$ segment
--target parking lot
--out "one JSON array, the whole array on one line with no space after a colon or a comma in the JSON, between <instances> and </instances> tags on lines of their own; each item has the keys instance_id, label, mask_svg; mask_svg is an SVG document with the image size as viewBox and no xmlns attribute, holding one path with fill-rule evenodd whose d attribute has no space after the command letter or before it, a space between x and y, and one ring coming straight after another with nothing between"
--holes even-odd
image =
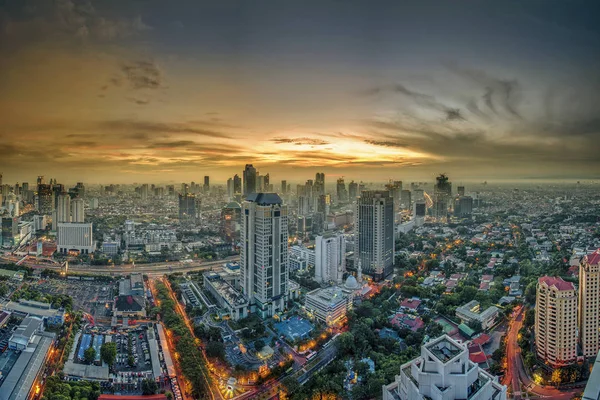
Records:
<instances>
[{"instance_id":1,"label":"parking lot","mask_svg":"<svg viewBox=\"0 0 600 400\"><path fill-rule=\"evenodd\" d=\"M117 346L117 358L115 366L115 369L120 372L139 372L151 370L151 361L149 349L146 332L142 330L137 330L127 333L120 333L113 335L113 340ZM131 354L133 365L130 365L129 358Z\"/></svg>"}]
</instances>

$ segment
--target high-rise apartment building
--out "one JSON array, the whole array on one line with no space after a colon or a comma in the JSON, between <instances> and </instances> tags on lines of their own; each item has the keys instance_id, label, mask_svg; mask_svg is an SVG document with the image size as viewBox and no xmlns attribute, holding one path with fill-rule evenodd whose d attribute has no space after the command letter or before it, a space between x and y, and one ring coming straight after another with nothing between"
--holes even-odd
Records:
<instances>
[{"instance_id":1,"label":"high-rise apartment building","mask_svg":"<svg viewBox=\"0 0 600 400\"><path fill-rule=\"evenodd\" d=\"M582 351L585 357L595 357L598 353L600 349L600 248L594 252L583 257L580 264L579 273L579 309L578 318L579 340Z\"/></svg>"},{"instance_id":2,"label":"high-rise apartment building","mask_svg":"<svg viewBox=\"0 0 600 400\"><path fill-rule=\"evenodd\" d=\"M233 178L233 185L234 195L243 193L242 192L242 180L236 173Z\"/></svg>"},{"instance_id":3,"label":"high-rise apartment building","mask_svg":"<svg viewBox=\"0 0 600 400\"><path fill-rule=\"evenodd\" d=\"M337 201L341 203L346 202L348 199L348 192L347 192L345 183L343 178L338 178L336 186L337 197Z\"/></svg>"},{"instance_id":4,"label":"high-rise apartment building","mask_svg":"<svg viewBox=\"0 0 600 400\"><path fill-rule=\"evenodd\" d=\"M210 192L210 180L209 176L204 176L204 179L203 192L206 193Z\"/></svg>"},{"instance_id":5,"label":"high-rise apartment building","mask_svg":"<svg viewBox=\"0 0 600 400\"><path fill-rule=\"evenodd\" d=\"M288 291L288 210L278 195L274 193L251 193L242 205L240 263L242 278L242 291L249 301L251 309L262 317L272 316L284 310Z\"/></svg>"},{"instance_id":6,"label":"high-rise apartment building","mask_svg":"<svg viewBox=\"0 0 600 400\"><path fill-rule=\"evenodd\" d=\"M71 222L71 199L67 192L62 192L58 197L58 205L56 211L56 222L58 223L67 222Z\"/></svg>"},{"instance_id":7,"label":"high-rise apartment building","mask_svg":"<svg viewBox=\"0 0 600 400\"><path fill-rule=\"evenodd\" d=\"M197 218L199 210L199 205L196 198L194 194L179 194L179 220L193 220Z\"/></svg>"},{"instance_id":8,"label":"high-rise apartment building","mask_svg":"<svg viewBox=\"0 0 600 400\"><path fill-rule=\"evenodd\" d=\"M85 222L85 213L84 200L81 198L76 198L71 201L71 222L77 223L81 223Z\"/></svg>"},{"instance_id":9,"label":"high-rise apartment building","mask_svg":"<svg viewBox=\"0 0 600 400\"><path fill-rule=\"evenodd\" d=\"M351 202L356 200L356 196L357 198L359 196L358 187L358 183L351 181L348 186L348 190L349 198Z\"/></svg>"},{"instance_id":10,"label":"high-rise apartment building","mask_svg":"<svg viewBox=\"0 0 600 400\"><path fill-rule=\"evenodd\" d=\"M256 193L257 189L257 172L255 168L254 168L252 164L246 164L245 168L243 172L243 196L246 197L252 193Z\"/></svg>"},{"instance_id":11,"label":"high-rise apartment building","mask_svg":"<svg viewBox=\"0 0 600 400\"><path fill-rule=\"evenodd\" d=\"M434 187L433 210L433 216L437 218L446 218L448 213L452 192L452 185L448 177L444 174L439 175L441 176L436 177L436 183Z\"/></svg>"},{"instance_id":12,"label":"high-rise apartment building","mask_svg":"<svg viewBox=\"0 0 600 400\"><path fill-rule=\"evenodd\" d=\"M232 178L228 178L227 183L227 194L229 199L232 199L234 196L234 187L233 180Z\"/></svg>"},{"instance_id":13,"label":"high-rise apartment building","mask_svg":"<svg viewBox=\"0 0 600 400\"><path fill-rule=\"evenodd\" d=\"M411 194L410 190L402 190L400 196L400 208L404 210L410 210L412 205L411 198Z\"/></svg>"},{"instance_id":14,"label":"high-rise apartment building","mask_svg":"<svg viewBox=\"0 0 600 400\"><path fill-rule=\"evenodd\" d=\"M577 361L577 292L573 284L558 277L545 276L538 278L535 315L535 331L537 356L555 368L571 364Z\"/></svg>"},{"instance_id":15,"label":"high-rise apartment building","mask_svg":"<svg viewBox=\"0 0 600 400\"><path fill-rule=\"evenodd\" d=\"M345 268L345 251L346 253L345 239L343 234L336 234L327 236L317 236L315 242L315 280L320 283L330 283L341 284Z\"/></svg>"},{"instance_id":16,"label":"high-rise apartment building","mask_svg":"<svg viewBox=\"0 0 600 400\"><path fill-rule=\"evenodd\" d=\"M236 243L239 239L241 216L241 207L239 203L232 201L223 208L221 212L221 232L224 239L229 243Z\"/></svg>"},{"instance_id":17,"label":"high-rise apartment building","mask_svg":"<svg viewBox=\"0 0 600 400\"><path fill-rule=\"evenodd\" d=\"M43 183L37 185L37 208L40 214L47 215L51 215L54 208L53 194L51 185ZM40 177L38 177L38 181L40 181ZM43 176L41 180L43 182Z\"/></svg>"},{"instance_id":18,"label":"high-rise apartment building","mask_svg":"<svg viewBox=\"0 0 600 400\"><path fill-rule=\"evenodd\" d=\"M357 201L355 231L355 267L361 262L363 273L370 275L377 281L381 280L393 272L394 260L394 218L393 201L388 191L363 191Z\"/></svg>"},{"instance_id":19,"label":"high-rise apartment building","mask_svg":"<svg viewBox=\"0 0 600 400\"><path fill-rule=\"evenodd\" d=\"M319 196L325 194L325 174L323 173L319 173L317 172L315 177L314 190L316 196Z\"/></svg>"},{"instance_id":20,"label":"high-rise apartment building","mask_svg":"<svg viewBox=\"0 0 600 400\"><path fill-rule=\"evenodd\" d=\"M281 193L285 195L287 192L287 182L286 180L282 180L281 183Z\"/></svg>"},{"instance_id":21,"label":"high-rise apartment building","mask_svg":"<svg viewBox=\"0 0 600 400\"><path fill-rule=\"evenodd\" d=\"M420 400L424 399L441 400L467 399L472 400L507 400L507 388L498 382L498 378L491 375L469 359L468 346L445 335L428 342L421 347L421 356L401 366L400 370L393 383L383 387L382 400Z\"/></svg>"}]
</instances>

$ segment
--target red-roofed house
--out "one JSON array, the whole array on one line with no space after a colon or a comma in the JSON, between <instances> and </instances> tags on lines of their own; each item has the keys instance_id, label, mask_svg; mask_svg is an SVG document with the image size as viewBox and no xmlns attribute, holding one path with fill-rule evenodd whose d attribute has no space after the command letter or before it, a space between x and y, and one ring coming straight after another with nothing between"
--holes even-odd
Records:
<instances>
[{"instance_id":1,"label":"red-roofed house","mask_svg":"<svg viewBox=\"0 0 600 400\"><path fill-rule=\"evenodd\" d=\"M555 277L543 276L538 279L538 283L541 284L543 283L549 287L554 287L560 291L568 291L575 290L573 283L565 281L559 277Z\"/></svg>"},{"instance_id":2,"label":"red-roofed house","mask_svg":"<svg viewBox=\"0 0 600 400\"><path fill-rule=\"evenodd\" d=\"M481 276L481 282L488 282L488 283L493 281L494 277L493 275L485 274Z\"/></svg>"},{"instance_id":3,"label":"red-roofed house","mask_svg":"<svg viewBox=\"0 0 600 400\"><path fill-rule=\"evenodd\" d=\"M600 264L600 249L598 249L592 253L585 256L583 260L583 262L591 265L595 265Z\"/></svg>"},{"instance_id":4,"label":"red-roofed house","mask_svg":"<svg viewBox=\"0 0 600 400\"><path fill-rule=\"evenodd\" d=\"M469 358L472 362L479 364L483 368L488 368L487 357L480 345L475 343L468 344Z\"/></svg>"},{"instance_id":5,"label":"red-roofed house","mask_svg":"<svg viewBox=\"0 0 600 400\"><path fill-rule=\"evenodd\" d=\"M418 317L412 315L401 313L397 313L392 316L390 321L392 325L396 326L396 327L409 329L414 332L421 328L425 325L422 319Z\"/></svg>"},{"instance_id":6,"label":"red-roofed house","mask_svg":"<svg viewBox=\"0 0 600 400\"><path fill-rule=\"evenodd\" d=\"M474 343L482 346L486 344L490 341L491 337L488 335L484 333L483 333L471 341Z\"/></svg>"},{"instance_id":7,"label":"red-roofed house","mask_svg":"<svg viewBox=\"0 0 600 400\"><path fill-rule=\"evenodd\" d=\"M407 310L413 311L417 311L417 309L421 303L421 300L415 299L405 299L401 302L400 306Z\"/></svg>"}]
</instances>

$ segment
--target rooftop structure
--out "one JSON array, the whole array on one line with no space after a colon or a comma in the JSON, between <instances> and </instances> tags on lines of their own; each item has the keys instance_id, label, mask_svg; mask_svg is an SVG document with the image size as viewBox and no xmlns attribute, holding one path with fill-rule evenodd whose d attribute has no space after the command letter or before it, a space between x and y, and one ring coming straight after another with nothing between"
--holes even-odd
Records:
<instances>
[{"instance_id":1,"label":"rooftop structure","mask_svg":"<svg viewBox=\"0 0 600 400\"><path fill-rule=\"evenodd\" d=\"M491 306L482 312L480 312L480 305L478 301L473 300L468 303L456 309L456 316L460 318L465 324L471 321L479 321L481 324L483 329L489 329L494 323L499 311L498 307Z\"/></svg>"},{"instance_id":2,"label":"rooftop structure","mask_svg":"<svg viewBox=\"0 0 600 400\"><path fill-rule=\"evenodd\" d=\"M226 311L233 320L238 320L247 316L248 300L243 294L238 291L219 274L215 272L209 272L204 274L203 281L205 289L213 295L219 306Z\"/></svg>"},{"instance_id":3,"label":"rooftop structure","mask_svg":"<svg viewBox=\"0 0 600 400\"><path fill-rule=\"evenodd\" d=\"M336 287L328 287L330 288L316 289L306 294L306 302L305 307L315 318L324 322L329 326L338 324L346 315L347 310L352 308L352 298L340 288Z\"/></svg>"},{"instance_id":4,"label":"rooftop structure","mask_svg":"<svg viewBox=\"0 0 600 400\"><path fill-rule=\"evenodd\" d=\"M506 400L506 387L499 384L497 378L484 371L475 363L469 360L469 353L466 345L444 335L426 344L421 347L421 356L401 366L400 373L392 384L383 387L383 400L419 400L423 399L442 400L462 399L473 400Z\"/></svg>"}]
</instances>

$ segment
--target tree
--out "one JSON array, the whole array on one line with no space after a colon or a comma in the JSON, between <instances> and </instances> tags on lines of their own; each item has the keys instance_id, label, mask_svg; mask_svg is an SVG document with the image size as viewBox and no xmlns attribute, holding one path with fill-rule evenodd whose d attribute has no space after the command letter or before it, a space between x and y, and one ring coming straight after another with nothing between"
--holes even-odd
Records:
<instances>
[{"instance_id":1,"label":"tree","mask_svg":"<svg viewBox=\"0 0 600 400\"><path fill-rule=\"evenodd\" d=\"M476 320L472 320L468 322L467 325L477 333L482 331L482 325L480 321Z\"/></svg>"},{"instance_id":2,"label":"tree","mask_svg":"<svg viewBox=\"0 0 600 400\"><path fill-rule=\"evenodd\" d=\"M157 383L152 379L147 379L147 378L142 380L141 386L143 395L152 395L157 393L158 387Z\"/></svg>"},{"instance_id":3,"label":"tree","mask_svg":"<svg viewBox=\"0 0 600 400\"><path fill-rule=\"evenodd\" d=\"M96 350L93 348L95 347L88 347L84 352L84 358L85 362L89 364L93 362L95 360L96 354Z\"/></svg>"},{"instance_id":4,"label":"tree","mask_svg":"<svg viewBox=\"0 0 600 400\"><path fill-rule=\"evenodd\" d=\"M209 357L225 358L225 350L224 346L222 342L212 341L211 341L207 343L206 348L206 355Z\"/></svg>"},{"instance_id":5,"label":"tree","mask_svg":"<svg viewBox=\"0 0 600 400\"><path fill-rule=\"evenodd\" d=\"M265 344L263 340L261 339L259 339L254 342L254 346L256 351L259 352L265 347Z\"/></svg>"},{"instance_id":6,"label":"tree","mask_svg":"<svg viewBox=\"0 0 600 400\"><path fill-rule=\"evenodd\" d=\"M100 351L101 357L104 362L110 366L114 365L114 363L116 359L117 352L116 343L112 342L107 342L109 343L104 343L101 347Z\"/></svg>"},{"instance_id":7,"label":"tree","mask_svg":"<svg viewBox=\"0 0 600 400\"><path fill-rule=\"evenodd\" d=\"M133 355L129 355L128 358L128 364L130 367L134 367L135 365L135 357L134 359Z\"/></svg>"}]
</instances>

